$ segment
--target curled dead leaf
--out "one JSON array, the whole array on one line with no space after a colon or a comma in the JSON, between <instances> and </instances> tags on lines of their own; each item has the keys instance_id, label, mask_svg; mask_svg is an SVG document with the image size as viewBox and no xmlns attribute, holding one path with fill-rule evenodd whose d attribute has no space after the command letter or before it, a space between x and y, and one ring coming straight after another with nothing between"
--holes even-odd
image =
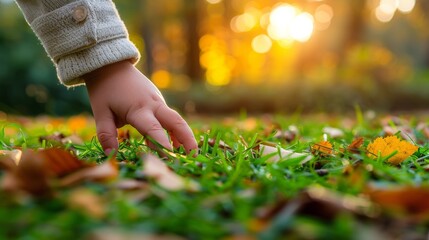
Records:
<instances>
[{"instance_id":1,"label":"curled dead leaf","mask_svg":"<svg viewBox=\"0 0 429 240\"><path fill-rule=\"evenodd\" d=\"M68 198L68 204L73 208L81 211L95 218L103 218L106 214L106 207L101 197L93 192L87 189L79 188L80 189L73 190L70 194Z\"/></svg>"},{"instance_id":2,"label":"curled dead leaf","mask_svg":"<svg viewBox=\"0 0 429 240\"><path fill-rule=\"evenodd\" d=\"M63 149L57 148L51 148L47 149L39 150L38 154L44 159L44 163L46 168L50 173L56 177L61 177L86 167L91 166L91 165L84 162L80 160L69 151Z\"/></svg>"},{"instance_id":3,"label":"curled dead leaf","mask_svg":"<svg viewBox=\"0 0 429 240\"><path fill-rule=\"evenodd\" d=\"M22 155L22 151L18 149L14 149L12 150L0 150L0 156L4 156L8 157L13 160L13 162L17 165L18 165L21 159Z\"/></svg>"},{"instance_id":4,"label":"curled dead leaf","mask_svg":"<svg viewBox=\"0 0 429 240\"><path fill-rule=\"evenodd\" d=\"M417 221L429 219L429 207L428 203L429 195L429 187L402 186L393 188L385 189L370 187L367 193L371 200L376 203L380 205L380 207L393 214L399 216L404 216Z\"/></svg>"},{"instance_id":5,"label":"curled dead leaf","mask_svg":"<svg viewBox=\"0 0 429 240\"><path fill-rule=\"evenodd\" d=\"M59 179L59 185L63 187L68 186L74 185L81 182L86 181L92 181L103 182L111 180L117 178L119 173L118 166L116 159L111 159L99 165L94 166L81 169Z\"/></svg>"},{"instance_id":6,"label":"curled dead leaf","mask_svg":"<svg viewBox=\"0 0 429 240\"><path fill-rule=\"evenodd\" d=\"M360 149L364 141L364 139L363 137L359 137L355 139L354 139L352 143L347 147L347 151L352 153L359 154L361 153L361 151Z\"/></svg>"},{"instance_id":7,"label":"curled dead leaf","mask_svg":"<svg viewBox=\"0 0 429 240\"><path fill-rule=\"evenodd\" d=\"M21 161L20 159L19 165L8 171L7 177L3 179L2 186L5 190L13 192L17 192L24 191L31 194L35 196L42 197L50 196L52 193L51 188L48 181L48 173L46 169L44 164L44 160L41 155L36 152L32 150L27 150L22 153Z\"/></svg>"},{"instance_id":8,"label":"curled dead leaf","mask_svg":"<svg viewBox=\"0 0 429 240\"><path fill-rule=\"evenodd\" d=\"M183 190L196 191L199 189L199 185L195 182L186 179L178 175L168 168L168 166L159 158L151 154L146 154L143 158L144 165L143 174L151 178L155 179L156 183L157 183L164 188L170 190L174 191Z\"/></svg>"}]
</instances>

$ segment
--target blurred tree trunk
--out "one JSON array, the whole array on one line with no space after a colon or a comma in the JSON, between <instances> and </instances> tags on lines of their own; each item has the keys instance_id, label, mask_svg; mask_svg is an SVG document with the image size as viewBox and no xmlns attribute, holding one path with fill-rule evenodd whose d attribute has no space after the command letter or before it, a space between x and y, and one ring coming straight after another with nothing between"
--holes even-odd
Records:
<instances>
[{"instance_id":1,"label":"blurred tree trunk","mask_svg":"<svg viewBox=\"0 0 429 240\"><path fill-rule=\"evenodd\" d=\"M141 1L140 3L140 7L142 15L143 21L141 21L140 30L140 32L144 42L144 61L145 74L149 77L153 72L154 67L153 66L153 59L152 52L151 50L153 46L151 33L153 32L151 23L155 20L153 20L153 14L152 16L151 11L148 6L148 1Z\"/></svg>"},{"instance_id":2,"label":"blurred tree trunk","mask_svg":"<svg viewBox=\"0 0 429 240\"><path fill-rule=\"evenodd\" d=\"M422 13L428 13L429 11L429 1L420 1L416 2L420 5L417 6L420 7ZM426 42L425 46L426 46L425 52L424 65L427 67L429 67L429 42ZM423 28L422 30L427 32L427 27L429 24L429 20L426 14L423 14L425 22L421 28Z\"/></svg>"},{"instance_id":3,"label":"blurred tree trunk","mask_svg":"<svg viewBox=\"0 0 429 240\"><path fill-rule=\"evenodd\" d=\"M336 81L341 81L341 72L344 67L345 62L346 63L348 51L361 41L362 36L364 32L366 24L366 14L365 7L366 1L349 1L348 3L349 9L348 14L349 18L344 31L344 37L342 42L339 46L337 50L338 60L337 68Z\"/></svg>"},{"instance_id":4,"label":"blurred tree trunk","mask_svg":"<svg viewBox=\"0 0 429 240\"><path fill-rule=\"evenodd\" d=\"M185 11L187 30L187 38L188 48L186 62L187 63L186 70L187 75L191 78L192 81L202 81L202 70L199 61L200 54L199 43L200 36L198 30L199 17L198 10L198 1L186 1L186 11Z\"/></svg>"}]
</instances>

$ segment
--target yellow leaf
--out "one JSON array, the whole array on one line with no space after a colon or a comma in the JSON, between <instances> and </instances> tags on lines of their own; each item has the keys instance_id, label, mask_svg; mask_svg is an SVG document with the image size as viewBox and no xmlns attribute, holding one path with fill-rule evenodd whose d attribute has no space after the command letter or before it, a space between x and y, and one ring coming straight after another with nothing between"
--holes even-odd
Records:
<instances>
[{"instance_id":1,"label":"yellow leaf","mask_svg":"<svg viewBox=\"0 0 429 240\"><path fill-rule=\"evenodd\" d=\"M369 157L375 158L379 155L385 157L395 154L387 160L388 162L395 165L398 165L410 156L416 151L417 151L418 147L406 141L402 140L402 141L395 136L391 136L383 138L380 137L368 145L367 149Z\"/></svg>"}]
</instances>

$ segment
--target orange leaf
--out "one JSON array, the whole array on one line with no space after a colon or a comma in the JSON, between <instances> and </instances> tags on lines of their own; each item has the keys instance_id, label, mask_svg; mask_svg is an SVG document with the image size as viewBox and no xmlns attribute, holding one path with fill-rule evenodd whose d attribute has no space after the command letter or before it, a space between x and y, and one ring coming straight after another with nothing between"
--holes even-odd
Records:
<instances>
[{"instance_id":1,"label":"orange leaf","mask_svg":"<svg viewBox=\"0 0 429 240\"><path fill-rule=\"evenodd\" d=\"M360 150L359 150L363 143L364 139L363 137L359 137L355 139L354 139L352 143L347 147L347 151L353 153L359 154L360 152Z\"/></svg>"},{"instance_id":2,"label":"orange leaf","mask_svg":"<svg viewBox=\"0 0 429 240\"><path fill-rule=\"evenodd\" d=\"M380 137L368 145L367 149L369 157L375 158L379 155L385 157L395 154L387 160L388 162L395 165L398 165L410 156L416 151L418 150L418 147L406 141L402 140L402 141L395 136L391 136L383 138Z\"/></svg>"},{"instance_id":3,"label":"orange leaf","mask_svg":"<svg viewBox=\"0 0 429 240\"><path fill-rule=\"evenodd\" d=\"M379 204L383 208L392 212L396 214L405 214L409 217L414 218L417 220L429 219L429 207L428 203L429 195L429 187L418 187L407 186L391 189L370 189L368 193L369 196L372 201Z\"/></svg>"},{"instance_id":4,"label":"orange leaf","mask_svg":"<svg viewBox=\"0 0 429 240\"><path fill-rule=\"evenodd\" d=\"M107 161L102 164L93 166L76 171L60 179L60 186L68 186L76 184L83 181L95 181L102 182L107 181L113 179L117 177L119 173L118 166L116 159L112 159Z\"/></svg>"},{"instance_id":5,"label":"orange leaf","mask_svg":"<svg viewBox=\"0 0 429 240\"><path fill-rule=\"evenodd\" d=\"M333 150L333 145L328 141L322 141L320 142L315 144L311 147L311 151L313 155L321 154L322 155L327 155L332 154Z\"/></svg>"},{"instance_id":6,"label":"orange leaf","mask_svg":"<svg viewBox=\"0 0 429 240\"><path fill-rule=\"evenodd\" d=\"M76 171L90 165L78 159L68 151L63 149L55 148L51 148L49 149L45 149L38 151L42 158L43 157L45 162L45 166L49 172L56 176L60 177Z\"/></svg>"},{"instance_id":7,"label":"orange leaf","mask_svg":"<svg viewBox=\"0 0 429 240\"><path fill-rule=\"evenodd\" d=\"M10 174L8 189L11 190L23 190L32 194L36 196L46 196L51 194L51 190L49 184L48 185L47 171L44 165L44 160L42 156L36 152L31 150L27 150L23 152L21 160L18 165Z\"/></svg>"}]
</instances>

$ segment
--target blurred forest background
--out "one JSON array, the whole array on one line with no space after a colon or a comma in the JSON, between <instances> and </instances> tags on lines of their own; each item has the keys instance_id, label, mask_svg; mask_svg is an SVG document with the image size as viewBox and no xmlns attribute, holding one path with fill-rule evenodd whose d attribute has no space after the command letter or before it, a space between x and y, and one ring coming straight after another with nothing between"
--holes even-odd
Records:
<instances>
[{"instance_id":1,"label":"blurred forest background","mask_svg":"<svg viewBox=\"0 0 429 240\"><path fill-rule=\"evenodd\" d=\"M393 110L426 109L429 105L429 0L287 0L143 0L139 1L116 1L119 12L127 26L132 40L140 50L142 58L138 66L161 90L171 106L188 113L235 112L245 108L250 112L326 111L333 112L352 111L357 104L365 109L389 111ZM45 113L56 115L68 115L90 110L85 88L67 89L59 84L54 68L14 2L10 0L0 0L0 110L9 113L31 115Z\"/></svg>"}]
</instances>

